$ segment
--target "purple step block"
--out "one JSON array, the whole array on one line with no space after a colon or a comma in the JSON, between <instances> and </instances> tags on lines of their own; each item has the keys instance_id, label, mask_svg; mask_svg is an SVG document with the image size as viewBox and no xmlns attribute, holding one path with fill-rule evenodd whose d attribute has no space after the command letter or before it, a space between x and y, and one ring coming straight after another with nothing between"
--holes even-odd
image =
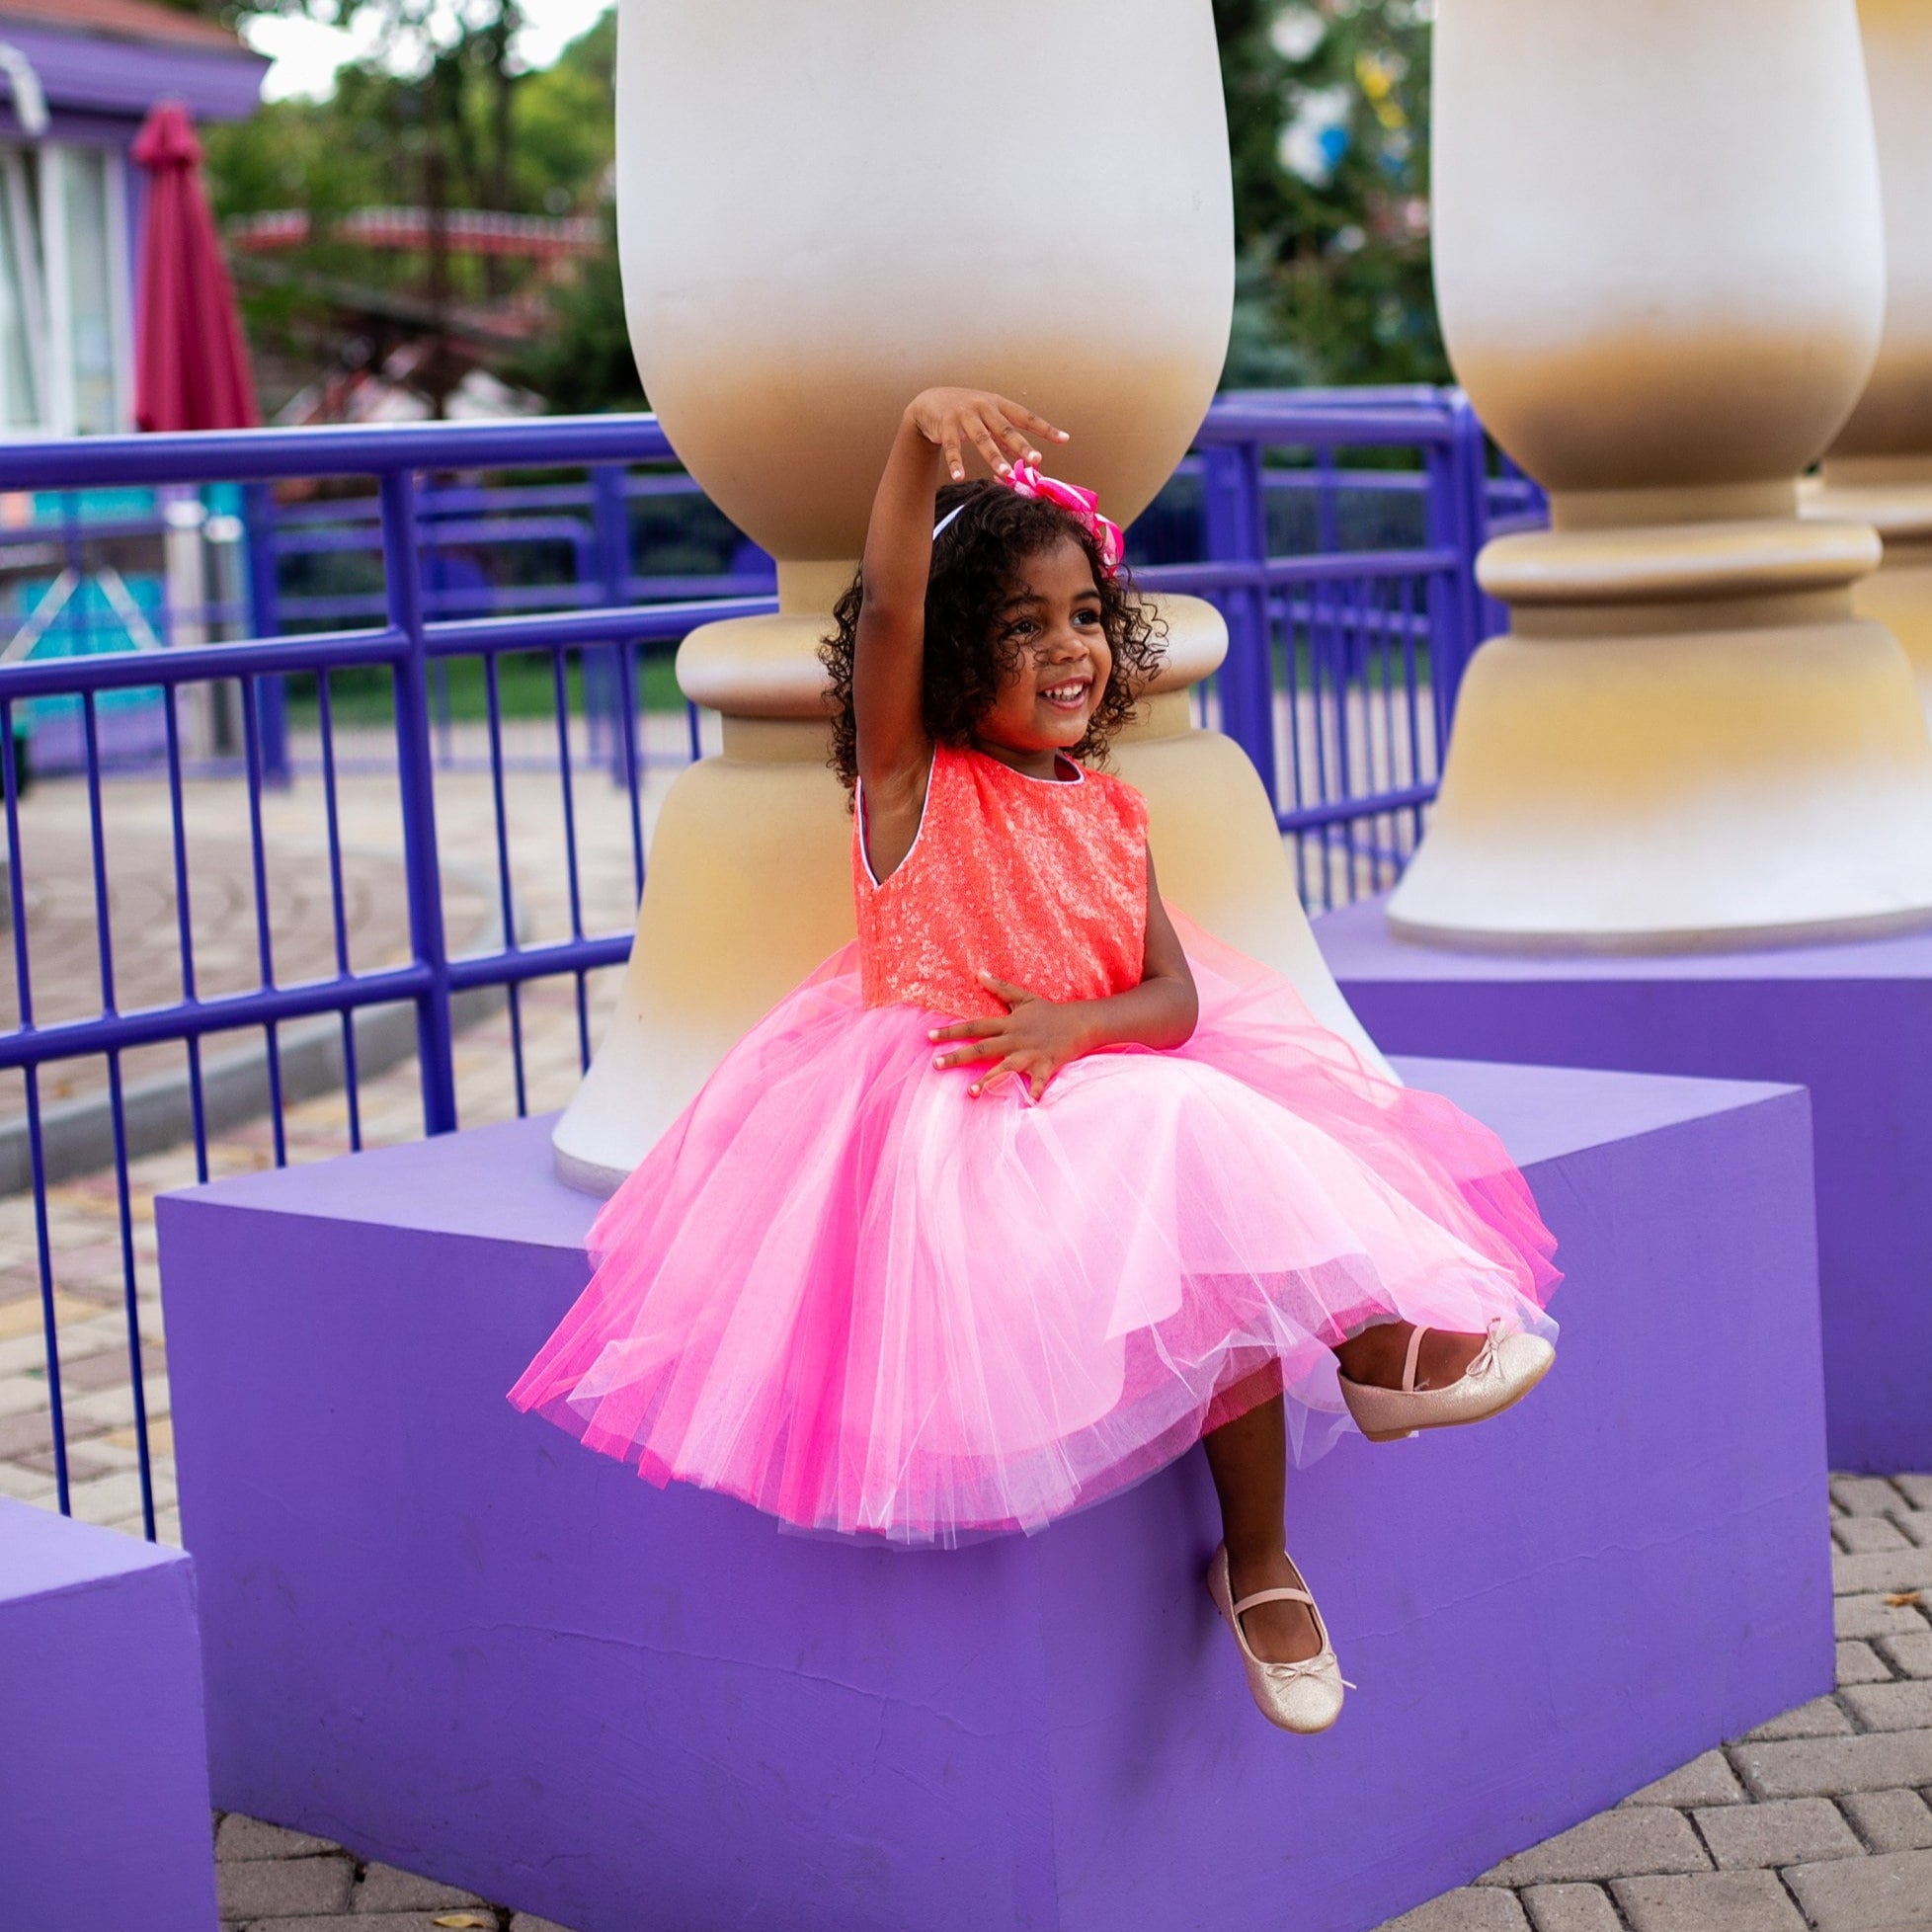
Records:
<instances>
[{"instance_id":1,"label":"purple step block","mask_svg":"<svg viewBox=\"0 0 1932 1932\"><path fill-rule=\"evenodd\" d=\"M1298 1740L1262 1723L1201 1585L1216 1515L1198 1451L1127 1494L1034 1537L913 1554L792 1535L733 1500L680 1487L662 1492L505 1403L502 1394L582 1285L589 1202L555 1182L541 1120L215 1185L161 1202L161 1247L184 1523L201 1577L217 1799L590 1932L984 1932L995 1925L1052 1932L1358 1932L1594 1811L1721 1739L1830 1688L1832 1656L1808 1102L1791 1088L1436 1063L1411 1068L1503 1131L1564 1242L1563 1360L1537 1398L1489 1425L1383 1447L1350 1441L1292 1483L1293 1537L1358 1691L1333 1732Z\"/></svg>"},{"instance_id":2,"label":"purple step block","mask_svg":"<svg viewBox=\"0 0 1932 1932\"><path fill-rule=\"evenodd\" d=\"M1834 945L1666 957L1509 957L1416 946L1393 938L1378 899L1323 917L1315 928L1326 958L1362 1021L1387 1052L1792 1083L1811 1089L1813 1112L1828 1448L1833 1468L1882 1473L1932 1469L1932 931Z\"/></svg>"},{"instance_id":3,"label":"purple step block","mask_svg":"<svg viewBox=\"0 0 1932 1932\"><path fill-rule=\"evenodd\" d=\"M213 1932L217 1918L204 1712L192 1565L184 1554L0 1498L0 1920L14 1932Z\"/></svg>"}]
</instances>

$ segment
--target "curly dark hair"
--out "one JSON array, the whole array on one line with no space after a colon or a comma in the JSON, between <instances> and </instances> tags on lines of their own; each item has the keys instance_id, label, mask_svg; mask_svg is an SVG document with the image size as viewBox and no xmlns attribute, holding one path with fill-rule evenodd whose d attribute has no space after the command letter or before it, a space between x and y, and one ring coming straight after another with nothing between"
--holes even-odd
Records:
<instances>
[{"instance_id":1,"label":"curly dark hair","mask_svg":"<svg viewBox=\"0 0 1932 1932\"><path fill-rule=\"evenodd\" d=\"M1002 644L997 618L1013 586L1016 563L1072 539L1087 556L1101 603L1101 621L1113 657L1110 678L1073 756L1090 762L1102 761L1111 738L1131 719L1136 702L1161 662L1165 625L1150 604L1137 593L1124 565L1110 577L1092 533L1077 518L1057 505L982 480L945 486L938 492L935 521L960 511L935 543L926 599L923 708L924 727L933 743L961 748L1014 670L1024 647ZM852 663L863 585L856 576L834 607L836 629L818 652L830 675L833 766L849 792L857 777Z\"/></svg>"}]
</instances>

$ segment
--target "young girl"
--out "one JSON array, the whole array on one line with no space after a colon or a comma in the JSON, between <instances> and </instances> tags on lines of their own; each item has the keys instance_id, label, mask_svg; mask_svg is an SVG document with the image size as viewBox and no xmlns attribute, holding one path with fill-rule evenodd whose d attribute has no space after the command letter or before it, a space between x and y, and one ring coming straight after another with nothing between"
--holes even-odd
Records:
<instances>
[{"instance_id":1,"label":"young girl","mask_svg":"<svg viewBox=\"0 0 1932 1932\"><path fill-rule=\"evenodd\" d=\"M1160 899L1138 792L1094 767L1159 659L1154 626L1120 571L1119 535L1087 494L1038 475L1038 443L1068 440L1029 410L984 391L926 390L906 410L878 490L859 578L841 602L830 642L836 766L854 795L857 938L754 1027L596 1221L594 1280L511 1394L658 1484L677 1479L726 1490L795 1526L922 1543L1047 1526L1205 1443L1225 1528L1207 1578L1262 1713L1287 1730L1317 1731L1335 1721L1344 1688L1325 1626L1282 1544L1289 1435L1306 1461L1351 1419L1375 1441L1488 1417L1524 1396L1550 1367L1551 1240L1499 1143L1444 1100L1392 1086L1314 1021L1289 984L1190 926ZM963 480L976 448L994 480Z\"/></svg>"}]
</instances>

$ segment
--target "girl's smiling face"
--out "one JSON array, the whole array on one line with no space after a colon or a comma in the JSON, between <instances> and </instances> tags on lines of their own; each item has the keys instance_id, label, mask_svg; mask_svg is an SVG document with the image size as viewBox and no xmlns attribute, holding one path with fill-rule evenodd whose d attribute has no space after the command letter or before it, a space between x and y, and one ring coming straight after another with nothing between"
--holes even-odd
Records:
<instances>
[{"instance_id":1,"label":"girl's smiling face","mask_svg":"<svg viewBox=\"0 0 1932 1932\"><path fill-rule=\"evenodd\" d=\"M1020 560L1008 597L994 620L1002 657L1013 657L1013 669L973 730L974 746L1029 775L1054 777L1057 755L1081 744L1111 677L1112 655L1104 627L1102 603L1087 552L1071 540Z\"/></svg>"}]
</instances>

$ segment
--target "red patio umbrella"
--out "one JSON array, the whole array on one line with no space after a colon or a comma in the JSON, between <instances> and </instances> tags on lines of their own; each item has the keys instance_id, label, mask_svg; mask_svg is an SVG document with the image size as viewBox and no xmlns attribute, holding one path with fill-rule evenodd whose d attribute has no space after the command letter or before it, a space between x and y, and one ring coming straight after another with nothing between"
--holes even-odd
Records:
<instances>
[{"instance_id":1,"label":"red patio umbrella","mask_svg":"<svg viewBox=\"0 0 1932 1932\"><path fill-rule=\"evenodd\" d=\"M260 416L230 278L220 252L212 215L200 175L202 152L184 105L163 101L152 110L131 152L134 160L151 175L142 235L137 315L137 424L142 431L219 430L256 427Z\"/></svg>"}]
</instances>

